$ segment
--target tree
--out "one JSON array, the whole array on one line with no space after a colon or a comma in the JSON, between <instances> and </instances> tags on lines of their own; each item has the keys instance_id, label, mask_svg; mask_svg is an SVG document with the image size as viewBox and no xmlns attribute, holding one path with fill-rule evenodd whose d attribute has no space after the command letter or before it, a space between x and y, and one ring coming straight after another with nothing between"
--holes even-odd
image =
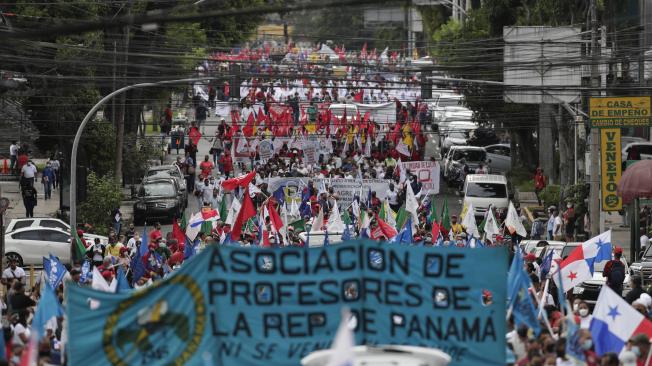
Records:
<instances>
[{"instance_id":1,"label":"tree","mask_svg":"<svg viewBox=\"0 0 652 366\"><path fill-rule=\"evenodd\" d=\"M120 184L114 179L113 174L108 174L99 178L93 171L88 176L88 193L87 200L80 205L79 210L79 222L92 225L98 235L107 235L111 227L111 214L114 209L119 208L123 198Z\"/></svg>"}]
</instances>

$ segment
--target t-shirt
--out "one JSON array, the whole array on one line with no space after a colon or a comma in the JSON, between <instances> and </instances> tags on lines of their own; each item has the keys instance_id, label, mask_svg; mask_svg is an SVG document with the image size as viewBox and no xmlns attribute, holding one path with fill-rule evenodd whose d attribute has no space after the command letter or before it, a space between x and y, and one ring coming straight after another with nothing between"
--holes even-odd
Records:
<instances>
[{"instance_id":1,"label":"t-shirt","mask_svg":"<svg viewBox=\"0 0 652 366\"><path fill-rule=\"evenodd\" d=\"M213 168L213 163L209 161L204 161L200 163L200 169L203 175L206 177L210 176Z\"/></svg>"},{"instance_id":2,"label":"t-shirt","mask_svg":"<svg viewBox=\"0 0 652 366\"><path fill-rule=\"evenodd\" d=\"M398 204L397 197L397 192L395 191L387 191L387 198L390 205L394 205Z\"/></svg>"},{"instance_id":3,"label":"t-shirt","mask_svg":"<svg viewBox=\"0 0 652 366\"><path fill-rule=\"evenodd\" d=\"M21 267L16 267L15 271L10 268L5 269L2 274L2 278L5 279L17 279L22 281L26 276L25 272L24 271Z\"/></svg>"},{"instance_id":4,"label":"t-shirt","mask_svg":"<svg viewBox=\"0 0 652 366\"><path fill-rule=\"evenodd\" d=\"M24 334L29 340L30 334L30 330L20 323L18 323L12 326L12 346L24 346L25 344L19 335Z\"/></svg>"},{"instance_id":5,"label":"t-shirt","mask_svg":"<svg viewBox=\"0 0 652 366\"><path fill-rule=\"evenodd\" d=\"M18 146L14 144L13 143L10 147L10 155L13 156L17 156L18 148Z\"/></svg>"},{"instance_id":6,"label":"t-shirt","mask_svg":"<svg viewBox=\"0 0 652 366\"><path fill-rule=\"evenodd\" d=\"M556 218L555 216L554 222L553 235L562 235L562 231L561 229L562 225L562 221L560 217L558 215Z\"/></svg>"},{"instance_id":7,"label":"t-shirt","mask_svg":"<svg viewBox=\"0 0 652 366\"><path fill-rule=\"evenodd\" d=\"M108 253L108 254L112 256L117 258L120 254L120 250L123 246L123 244L121 243L117 243L114 245L109 244L107 247Z\"/></svg>"},{"instance_id":8,"label":"t-shirt","mask_svg":"<svg viewBox=\"0 0 652 366\"><path fill-rule=\"evenodd\" d=\"M36 167L34 165L30 164L27 164L22 167L21 171L24 178L34 178L37 171Z\"/></svg>"}]
</instances>

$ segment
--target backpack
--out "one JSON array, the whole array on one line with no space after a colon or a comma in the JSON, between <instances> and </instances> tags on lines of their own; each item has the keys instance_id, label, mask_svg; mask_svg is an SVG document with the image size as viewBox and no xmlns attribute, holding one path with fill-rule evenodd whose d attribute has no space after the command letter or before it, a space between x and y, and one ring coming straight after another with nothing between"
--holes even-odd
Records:
<instances>
[{"instance_id":1,"label":"backpack","mask_svg":"<svg viewBox=\"0 0 652 366\"><path fill-rule=\"evenodd\" d=\"M622 286L625 278L625 267L623 263L619 260L612 260L612 264L608 278L609 286Z\"/></svg>"}]
</instances>

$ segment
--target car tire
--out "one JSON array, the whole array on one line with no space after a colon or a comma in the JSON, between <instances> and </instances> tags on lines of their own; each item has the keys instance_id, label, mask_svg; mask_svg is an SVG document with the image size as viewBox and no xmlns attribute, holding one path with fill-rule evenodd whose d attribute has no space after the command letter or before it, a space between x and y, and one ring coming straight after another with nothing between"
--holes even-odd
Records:
<instances>
[{"instance_id":1,"label":"car tire","mask_svg":"<svg viewBox=\"0 0 652 366\"><path fill-rule=\"evenodd\" d=\"M22 267L23 265L23 261L22 257L18 254L14 252L10 252L5 254L5 258L7 259L7 263L14 259L17 261L19 267Z\"/></svg>"}]
</instances>

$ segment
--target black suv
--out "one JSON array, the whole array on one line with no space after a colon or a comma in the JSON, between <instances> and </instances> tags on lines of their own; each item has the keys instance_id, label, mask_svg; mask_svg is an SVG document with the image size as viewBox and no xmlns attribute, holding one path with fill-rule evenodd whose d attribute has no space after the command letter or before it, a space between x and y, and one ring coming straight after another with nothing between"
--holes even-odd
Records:
<instances>
[{"instance_id":1,"label":"black suv","mask_svg":"<svg viewBox=\"0 0 652 366\"><path fill-rule=\"evenodd\" d=\"M167 218L171 220L182 215L184 204L183 199L179 194L179 188L177 182L171 178L149 178L144 180L139 188L137 196L137 200L134 204L134 220L137 224L141 224L146 220Z\"/></svg>"}]
</instances>

